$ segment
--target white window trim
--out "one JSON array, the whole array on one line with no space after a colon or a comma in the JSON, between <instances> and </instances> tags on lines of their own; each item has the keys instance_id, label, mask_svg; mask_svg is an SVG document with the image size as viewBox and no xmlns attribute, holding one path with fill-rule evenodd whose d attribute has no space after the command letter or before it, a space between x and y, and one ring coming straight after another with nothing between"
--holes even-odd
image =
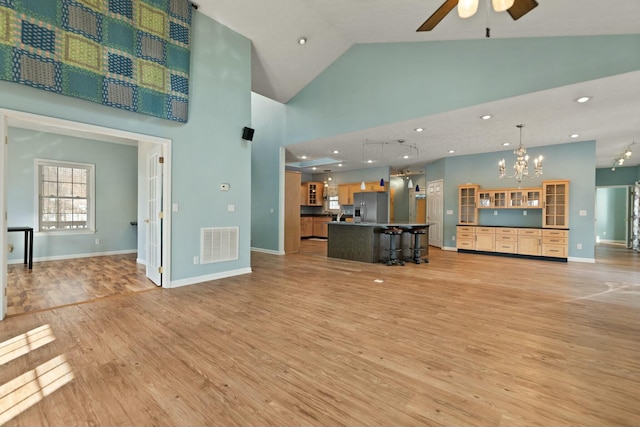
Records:
<instances>
[{"instance_id":1,"label":"white window trim","mask_svg":"<svg viewBox=\"0 0 640 427\"><path fill-rule=\"evenodd\" d=\"M37 234L58 235L96 234L95 219L96 212L95 205L95 164L59 160L34 158L35 189L34 193L35 197L36 227L34 231ZM53 166L60 167L85 168L89 170L87 188L87 205L89 209L87 217L87 229L55 230L41 230L40 225L41 218L40 195L40 166Z\"/></svg>"}]
</instances>

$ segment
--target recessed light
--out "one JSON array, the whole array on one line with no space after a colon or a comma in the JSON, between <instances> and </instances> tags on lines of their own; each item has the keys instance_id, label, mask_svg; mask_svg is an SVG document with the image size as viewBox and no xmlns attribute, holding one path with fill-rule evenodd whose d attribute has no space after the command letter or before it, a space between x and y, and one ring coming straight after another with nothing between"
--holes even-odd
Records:
<instances>
[{"instance_id":1,"label":"recessed light","mask_svg":"<svg viewBox=\"0 0 640 427\"><path fill-rule=\"evenodd\" d=\"M312 170L317 170L317 167L312 167Z\"/></svg>"},{"instance_id":2,"label":"recessed light","mask_svg":"<svg viewBox=\"0 0 640 427\"><path fill-rule=\"evenodd\" d=\"M342 167L343 165L344 164L340 163L339 162L338 167Z\"/></svg>"},{"instance_id":3,"label":"recessed light","mask_svg":"<svg viewBox=\"0 0 640 427\"><path fill-rule=\"evenodd\" d=\"M509 142L506 142L502 143L502 146L508 146L511 144Z\"/></svg>"},{"instance_id":4,"label":"recessed light","mask_svg":"<svg viewBox=\"0 0 640 427\"><path fill-rule=\"evenodd\" d=\"M482 115L480 118L484 120L488 120L488 119L492 118L492 115L486 114L487 115Z\"/></svg>"},{"instance_id":5,"label":"recessed light","mask_svg":"<svg viewBox=\"0 0 640 427\"><path fill-rule=\"evenodd\" d=\"M414 129L416 130L414 131L418 132L422 132L424 129L420 127Z\"/></svg>"},{"instance_id":6,"label":"recessed light","mask_svg":"<svg viewBox=\"0 0 640 427\"><path fill-rule=\"evenodd\" d=\"M332 152L333 154L337 154L340 152L337 150L333 150Z\"/></svg>"},{"instance_id":7,"label":"recessed light","mask_svg":"<svg viewBox=\"0 0 640 427\"><path fill-rule=\"evenodd\" d=\"M404 155L403 157L404 159L408 159L409 157L409 155Z\"/></svg>"},{"instance_id":8,"label":"recessed light","mask_svg":"<svg viewBox=\"0 0 640 427\"><path fill-rule=\"evenodd\" d=\"M575 101L579 103L584 103L590 100L592 98L589 96L584 96L577 98Z\"/></svg>"},{"instance_id":9,"label":"recessed light","mask_svg":"<svg viewBox=\"0 0 640 427\"><path fill-rule=\"evenodd\" d=\"M449 150L448 153L453 154L451 153L455 153L455 150Z\"/></svg>"},{"instance_id":10,"label":"recessed light","mask_svg":"<svg viewBox=\"0 0 640 427\"><path fill-rule=\"evenodd\" d=\"M576 138L580 136L579 134L575 133L573 134L571 134L570 137L572 138Z\"/></svg>"},{"instance_id":11,"label":"recessed light","mask_svg":"<svg viewBox=\"0 0 640 427\"><path fill-rule=\"evenodd\" d=\"M298 39L298 43L301 45L302 45L306 44L307 40L307 39L308 38L302 37Z\"/></svg>"},{"instance_id":12,"label":"recessed light","mask_svg":"<svg viewBox=\"0 0 640 427\"><path fill-rule=\"evenodd\" d=\"M369 159L371 160L367 160L367 163L373 163L373 160Z\"/></svg>"},{"instance_id":13,"label":"recessed light","mask_svg":"<svg viewBox=\"0 0 640 427\"><path fill-rule=\"evenodd\" d=\"M306 155L302 155L300 158L304 160L308 158L307 157Z\"/></svg>"}]
</instances>

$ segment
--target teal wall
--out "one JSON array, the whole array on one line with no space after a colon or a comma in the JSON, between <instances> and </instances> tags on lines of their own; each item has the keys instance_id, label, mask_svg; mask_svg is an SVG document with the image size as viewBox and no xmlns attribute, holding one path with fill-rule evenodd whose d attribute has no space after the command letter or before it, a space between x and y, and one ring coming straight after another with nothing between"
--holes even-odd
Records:
<instances>
[{"instance_id":1,"label":"teal wall","mask_svg":"<svg viewBox=\"0 0 640 427\"><path fill-rule=\"evenodd\" d=\"M252 126L255 130L254 137L251 143L252 158L251 167L251 246L253 247L277 251L278 247L280 203L279 205L280 159L280 147L284 145L284 139L286 119L286 108L284 104L272 100L256 93L251 93L252 111L260 112L252 116Z\"/></svg>"},{"instance_id":2,"label":"teal wall","mask_svg":"<svg viewBox=\"0 0 640 427\"><path fill-rule=\"evenodd\" d=\"M640 56L638 52L640 34L631 35L504 39L492 39L403 43L383 43L354 45L292 99L287 105L287 144L297 143L416 118L524 94L633 71L640 69Z\"/></svg>"},{"instance_id":3,"label":"teal wall","mask_svg":"<svg viewBox=\"0 0 640 427\"><path fill-rule=\"evenodd\" d=\"M394 218L395 222L409 222L409 195L408 180L401 177L395 177L391 179L390 187L395 189L394 212Z\"/></svg>"},{"instance_id":4,"label":"teal wall","mask_svg":"<svg viewBox=\"0 0 640 427\"><path fill-rule=\"evenodd\" d=\"M172 163L173 171L171 187L173 202L179 204L179 211L172 213L172 280L195 278L250 267L251 187L251 145L241 140L242 127L251 125L251 41L199 13L193 14L190 88L190 106L189 123L182 124L104 106L0 80L0 107L168 138L172 140ZM193 257L199 254L200 227L238 226L240 230L239 260L220 263L193 265ZM231 191L219 192L219 183L231 183ZM235 212L228 212L228 204L235 204Z\"/></svg>"},{"instance_id":5,"label":"teal wall","mask_svg":"<svg viewBox=\"0 0 640 427\"><path fill-rule=\"evenodd\" d=\"M532 156L541 154L545 157L544 173L543 177L525 180L520 187L541 187L543 180L565 179L570 181L569 202L569 257L593 259L595 252L594 222L595 216L595 140L568 144L539 147L529 150ZM498 160L504 157L510 163L514 154L510 151L498 152L447 158L444 181L444 247L455 247L455 241L458 207L457 193L459 185L467 183L479 184L483 188L518 188L518 183L514 179L504 180L499 179L496 165ZM542 226L542 218L539 210L527 209L527 216L523 216L523 210L500 209L497 216L493 216L493 210L484 210L479 214L480 224L492 225L499 224L518 226ZM587 216L579 216L580 209L586 211ZM582 243L582 250L577 250L577 243ZM447 210L452 211L450 215L445 214Z\"/></svg>"},{"instance_id":6,"label":"teal wall","mask_svg":"<svg viewBox=\"0 0 640 427\"><path fill-rule=\"evenodd\" d=\"M67 235L48 235L44 233L36 233L34 239L34 258L56 257L116 251L136 250L137 244L137 227L130 226L130 221L137 221L137 147L96 141L28 130L11 128L9 133L7 187L8 226L35 226L38 208L36 191L37 185L34 159L59 160L95 164L96 233ZM23 259L23 234L9 233L8 238L17 250L7 255L9 260ZM95 239L99 239L100 243L96 246Z\"/></svg>"},{"instance_id":7,"label":"teal wall","mask_svg":"<svg viewBox=\"0 0 640 427\"><path fill-rule=\"evenodd\" d=\"M640 181L640 164L639 166L627 167L616 167L614 171L609 168L600 168L596 170L596 185L599 186L628 185L633 185L636 181Z\"/></svg>"},{"instance_id":8,"label":"teal wall","mask_svg":"<svg viewBox=\"0 0 640 427\"><path fill-rule=\"evenodd\" d=\"M627 201L628 187L617 187L613 188L597 188L597 211L596 236L603 241L611 241L623 243L626 242L627 210Z\"/></svg>"}]
</instances>

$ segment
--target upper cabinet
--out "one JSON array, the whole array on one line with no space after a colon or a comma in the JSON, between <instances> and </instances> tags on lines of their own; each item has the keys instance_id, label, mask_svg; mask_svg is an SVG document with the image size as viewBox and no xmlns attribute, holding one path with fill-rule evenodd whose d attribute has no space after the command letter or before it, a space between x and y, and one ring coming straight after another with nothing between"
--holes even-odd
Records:
<instances>
[{"instance_id":1,"label":"upper cabinet","mask_svg":"<svg viewBox=\"0 0 640 427\"><path fill-rule=\"evenodd\" d=\"M543 228L568 228L569 200L569 181L563 180L557 180L555 181L547 181L543 182Z\"/></svg>"},{"instance_id":2,"label":"upper cabinet","mask_svg":"<svg viewBox=\"0 0 640 427\"><path fill-rule=\"evenodd\" d=\"M477 223L477 197L480 185L474 184L459 185L459 196L458 219L458 224L464 224L473 225Z\"/></svg>"},{"instance_id":3,"label":"upper cabinet","mask_svg":"<svg viewBox=\"0 0 640 427\"><path fill-rule=\"evenodd\" d=\"M324 184L321 182L307 182L301 184L301 205L308 206L323 206L323 198Z\"/></svg>"}]
</instances>

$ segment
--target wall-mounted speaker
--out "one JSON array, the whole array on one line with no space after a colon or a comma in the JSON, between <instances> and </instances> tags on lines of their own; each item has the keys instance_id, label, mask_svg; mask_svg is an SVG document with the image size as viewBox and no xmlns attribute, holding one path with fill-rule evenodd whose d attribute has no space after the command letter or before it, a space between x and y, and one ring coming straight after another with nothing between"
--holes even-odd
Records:
<instances>
[{"instance_id":1,"label":"wall-mounted speaker","mask_svg":"<svg viewBox=\"0 0 640 427\"><path fill-rule=\"evenodd\" d=\"M254 133L254 129L253 128L245 127L243 128L242 139L249 141L252 141Z\"/></svg>"}]
</instances>

